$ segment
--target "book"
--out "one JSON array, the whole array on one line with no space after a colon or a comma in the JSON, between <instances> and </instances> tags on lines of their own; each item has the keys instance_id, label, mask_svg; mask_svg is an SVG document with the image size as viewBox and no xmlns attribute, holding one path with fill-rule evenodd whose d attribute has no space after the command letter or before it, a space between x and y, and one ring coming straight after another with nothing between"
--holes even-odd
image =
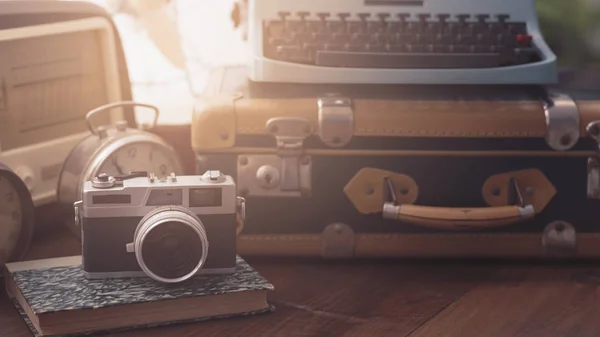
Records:
<instances>
[{"instance_id":1,"label":"book","mask_svg":"<svg viewBox=\"0 0 600 337\"><path fill-rule=\"evenodd\" d=\"M267 301L267 294L275 288L238 255L235 273L227 275L197 276L179 284L167 284L158 282L148 278L132 278L93 280L86 278L81 267L81 256L9 263L5 265L5 286L8 295L35 336L64 336L87 335L168 325L266 313L275 310Z\"/></svg>"}]
</instances>

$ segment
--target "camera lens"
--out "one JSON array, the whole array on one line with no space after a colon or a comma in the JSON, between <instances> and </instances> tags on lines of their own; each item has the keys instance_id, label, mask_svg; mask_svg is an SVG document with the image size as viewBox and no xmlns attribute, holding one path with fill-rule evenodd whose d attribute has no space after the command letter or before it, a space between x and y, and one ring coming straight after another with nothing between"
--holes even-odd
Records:
<instances>
[{"instance_id":1,"label":"camera lens","mask_svg":"<svg viewBox=\"0 0 600 337\"><path fill-rule=\"evenodd\" d=\"M149 276L158 281L169 283L181 282L195 275L203 266L207 258L209 245L204 226L198 217L187 209L179 206L164 206L156 209L147 214L139 223L134 234L134 247L136 258L141 269Z\"/></svg>"},{"instance_id":2,"label":"camera lens","mask_svg":"<svg viewBox=\"0 0 600 337\"><path fill-rule=\"evenodd\" d=\"M194 270L202 258L202 242L192 227L184 223L173 221L168 221L157 226L148 232L145 237L142 247L142 257L146 265L153 273L162 278L171 279L176 279L186 276Z\"/></svg>"}]
</instances>

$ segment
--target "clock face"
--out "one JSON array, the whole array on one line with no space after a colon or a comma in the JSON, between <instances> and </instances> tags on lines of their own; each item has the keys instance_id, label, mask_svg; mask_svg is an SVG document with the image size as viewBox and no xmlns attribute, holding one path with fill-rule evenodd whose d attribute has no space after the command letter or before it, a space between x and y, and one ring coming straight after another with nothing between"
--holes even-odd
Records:
<instances>
[{"instance_id":1,"label":"clock face","mask_svg":"<svg viewBox=\"0 0 600 337\"><path fill-rule=\"evenodd\" d=\"M18 242L23 226L22 204L17 191L11 181L1 174L0 175L0 268L12 255Z\"/></svg>"},{"instance_id":2,"label":"clock face","mask_svg":"<svg viewBox=\"0 0 600 337\"><path fill-rule=\"evenodd\" d=\"M117 149L99 168L98 173L105 173L112 176L129 174L132 171L146 171L154 174L159 177L168 175L172 172L180 174L179 164L172 160L171 150L153 143L133 143Z\"/></svg>"}]
</instances>

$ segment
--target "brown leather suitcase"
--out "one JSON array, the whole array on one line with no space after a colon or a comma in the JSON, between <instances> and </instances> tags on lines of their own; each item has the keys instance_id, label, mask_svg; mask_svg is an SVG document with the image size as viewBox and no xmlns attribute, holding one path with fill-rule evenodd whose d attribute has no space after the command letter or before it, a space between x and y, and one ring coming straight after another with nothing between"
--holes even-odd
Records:
<instances>
[{"instance_id":1,"label":"brown leather suitcase","mask_svg":"<svg viewBox=\"0 0 600 337\"><path fill-rule=\"evenodd\" d=\"M558 257L595 258L600 256L600 180L597 144L600 140L600 96L564 92L559 89L523 86L403 86L260 84L247 81L243 66L215 69L204 95L195 107L191 129L191 146L196 156L197 173L216 168L236 179L239 194L246 198L246 219L238 241L238 249L241 255L281 256L352 257L552 258Z\"/></svg>"}]
</instances>

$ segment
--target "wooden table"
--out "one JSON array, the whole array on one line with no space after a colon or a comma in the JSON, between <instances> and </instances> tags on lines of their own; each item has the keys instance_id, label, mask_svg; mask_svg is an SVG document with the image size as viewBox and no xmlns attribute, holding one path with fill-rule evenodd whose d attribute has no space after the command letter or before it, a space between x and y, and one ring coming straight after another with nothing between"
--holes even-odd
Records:
<instances>
[{"instance_id":1,"label":"wooden table","mask_svg":"<svg viewBox=\"0 0 600 337\"><path fill-rule=\"evenodd\" d=\"M461 336L509 337L600 336L600 265L581 264L571 265L550 264L460 263L389 261L334 262L295 260L246 259L274 285L276 290L269 295L270 302L276 306L276 312L250 318L240 318L115 334L109 336L171 336L242 336L246 337L259 336L334 336L339 337L370 336L410 337ZM68 233L60 230L46 236L36 239L27 258L36 259L80 254L79 243ZM24 337L32 335L3 292L0 298L0 336Z\"/></svg>"}]
</instances>

